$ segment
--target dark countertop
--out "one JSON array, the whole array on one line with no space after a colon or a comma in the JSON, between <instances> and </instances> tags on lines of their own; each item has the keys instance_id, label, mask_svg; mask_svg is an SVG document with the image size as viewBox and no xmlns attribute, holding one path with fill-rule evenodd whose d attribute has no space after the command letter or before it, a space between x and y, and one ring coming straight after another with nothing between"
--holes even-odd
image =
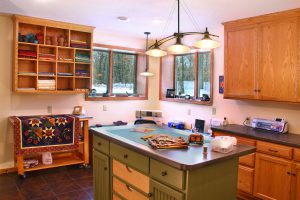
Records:
<instances>
[{"instance_id":1,"label":"dark countertop","mask_svg":"<svg viewBox=\"0 0 300 200\"><path fill-rule=\"evenodd\" d=\"M244 145L239 145L235 146L233 151L227 154L219 153L211 151L211 148L209 143L204 144L208 147L208 154L206 155L203 154L203 146L196 145L192 145L187 149L176 149L160 150L154 149L150 147L114 134L109 132L110 127L105 128L91 128L90 131L94 134L110 141L134 151L150 157L179 169L186 170L191 170L218 162L245 155L255 152L255 148L250 146ZM123 131L128 131L129 128L133 126L122 126L127 129Z\"/></svg>"},{"instance_id":2,"label":"dark countertop","mask_svg":"<svg viewBox=\"0 0 300 200\"><path fill-rule=\"evenodd\" d=\"M285 145L293 147L297 147L300 148L300 134L286 133L285 134L276 132L259 129L257 129L250 127L245 126L241 125L231 124L230 125L215 127L210 128L214 131L220 131L230 133L239 136L255 139L264 141L269 142Z\"/></svg>"}]
</instances>

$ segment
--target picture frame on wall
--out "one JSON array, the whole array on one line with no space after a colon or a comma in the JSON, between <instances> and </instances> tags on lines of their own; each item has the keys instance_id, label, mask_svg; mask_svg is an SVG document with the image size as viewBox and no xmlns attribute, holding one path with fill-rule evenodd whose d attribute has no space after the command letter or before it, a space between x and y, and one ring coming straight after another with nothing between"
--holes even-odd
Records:
<instances>
[{"instance_id":1,"label":"picture frame on wall","mask_svg":"<svg viewBox=\"0 0 300 200\"><path fill-rule=\"evenodd\" d=\"M219 94L224 94L224 76L222 75L220 76L219 77Z\"/></svg>"}]
</instances>

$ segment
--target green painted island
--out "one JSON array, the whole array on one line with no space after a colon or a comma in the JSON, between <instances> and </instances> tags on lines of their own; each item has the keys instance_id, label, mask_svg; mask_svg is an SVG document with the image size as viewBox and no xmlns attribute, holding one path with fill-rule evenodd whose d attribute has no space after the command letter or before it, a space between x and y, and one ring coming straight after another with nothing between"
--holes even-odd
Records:
<instances>
[{"instance_id":1,"label":"green painted island","mask_svg":"<svg viewBox=\"0 0 300 200\"><path fill-rule=\"evenodd\" d=\"M136 126L127 126L96 128L91 128L90 132L94 134L94 154L93 165L94 175L94 200L150 200L231 200L235 199L237 184L238 160L240 156L246 155L254 152L256 148L244 145L237 145L231 153L224 154L211 151L209 142L205 144L208 148L208 153L203 155L203 146L197 145L191 145L186 149L154 149L148 145L149 144L140 137L150 134L168 134L174 136L181 136L186 139L188 138L188 132L179 130L155 126L153 131L149 133L142 133L133 131Z\"/></svg>"}]
</instances>

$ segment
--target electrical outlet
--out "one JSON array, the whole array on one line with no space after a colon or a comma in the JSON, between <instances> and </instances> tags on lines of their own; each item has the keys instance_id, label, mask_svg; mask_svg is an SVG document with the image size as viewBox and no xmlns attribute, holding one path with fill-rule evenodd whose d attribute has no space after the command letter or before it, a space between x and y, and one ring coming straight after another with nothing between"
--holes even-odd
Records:
<instances>
[{"instance_id":1,"label":"electrical outlet","mask_svg":"<svg viewBox=\"0 0 300 200\"><path fill-rule=\"evenodd\" d=\"M216 107L213 107L212 110L212 115L216 115Z\"/></svg>"},{"instance_id":2,"label":"electrical outlet","mask_svg":"<svg viewBox=\"0 0 300 200\"><path fill-rule=\"evenodd\" d=\"M107 105L103 105L103 111L107 111Z\"/></svg>"},{"instance_id":3,"label":"electrical outlet","mask_svg":"<svg viewBox=\"0 0 300 200\"><path fill-rule=\"evenodd\" d=\"M52 105L48 106L47 105L47 110L48 114L52 114Z\"/></svg>"}]
</instances>

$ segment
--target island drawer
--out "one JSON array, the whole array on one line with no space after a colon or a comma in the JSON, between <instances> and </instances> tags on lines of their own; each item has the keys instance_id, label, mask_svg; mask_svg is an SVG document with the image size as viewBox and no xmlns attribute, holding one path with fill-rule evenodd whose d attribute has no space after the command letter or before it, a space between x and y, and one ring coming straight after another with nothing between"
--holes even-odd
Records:
<instances>
[{"instance_id":1,"label":"island drawer","mask_svg":"<svg viewBox=\"0 0 300 200\"><path fill-rule=\"evenodd\" d=\"M146 193L149 193L149 189L150 179L149 177L133 169L118 161L114 159L113 160L112 164L113 164L112 168L113 174L125 181L131 185L134 186L139 189Z\"/></svg>"},{"instance_id":2,"label":"island drawer","mask_svg":"<svg viewBox=\"0 0 300 200\"><path fill-rule=\"evenodd\" d=\"M131 200L148 200L149 198L144 195L136 190L125 183L114 177L113 178L113 191L118 194L124 198Z\"/></svg>"},{"instance_id":3,"label":"island drawer","mask_svg":"<svg viewBox=\"0 0 300 200\"><path fill-rule=\"evenodd\" d=\"M294 160L299 161L300 163L300 149L294 149Z\"/></svg>"},{"instance_id":4,"label":"island drawer","mask_svg":"<svg viewBox=\"0 0 300 200\"><path fill-rule=\"evenodd\" d=\"M110 155L123 163L124 163L146 174L150 173L149 172L149 157L144 156L140 154L118 145L113 143L110 143Z\"/></svg>"},{"instance_id":5,"label":"island drawer","mask_svg":"<svg viewBox=\"0 0 300 200\"><path fill-rule=\"evenodd\" d=\"M162 163L158 161L151 159L150 162L150 175L154 178L158 180L168 184L182 190L185 189L185 172L183 171L170 166Z\"/></svg>"},{"instance_id":6,"label":"island drawer","mask_svg":"<svg viewBox=\"0 0 300 200\"><path fill-rule=\"evenodd\" d=\"M271 143L258 141L257 144L257 151L260 152L271 155L273 155L284 158L291 159L292 159L292 150L294 150L290 147L285 146Z\"/></svg>"},{"instance_id":7,"label":"island drawer","mask_svg":"<svg viewBox=\"0 0 300 200\"><path fill-rule=\"evenodd\" d=\"M239 160L239 164L246 165L250 167L254 167L255 165L255 153L250 154L245 156L240 157Z\"/></svg>"},{"instance_id":8,"label":"island drawer","mask_svg":"<svg viewBox=\"0 0 300 200\"><path fill-rule=\"evenodd\" d=\"M102 138L94 135L93 142L94 149L95 149L108 155L109 153L109 141Z\"/></svg>"}]
</instances>

